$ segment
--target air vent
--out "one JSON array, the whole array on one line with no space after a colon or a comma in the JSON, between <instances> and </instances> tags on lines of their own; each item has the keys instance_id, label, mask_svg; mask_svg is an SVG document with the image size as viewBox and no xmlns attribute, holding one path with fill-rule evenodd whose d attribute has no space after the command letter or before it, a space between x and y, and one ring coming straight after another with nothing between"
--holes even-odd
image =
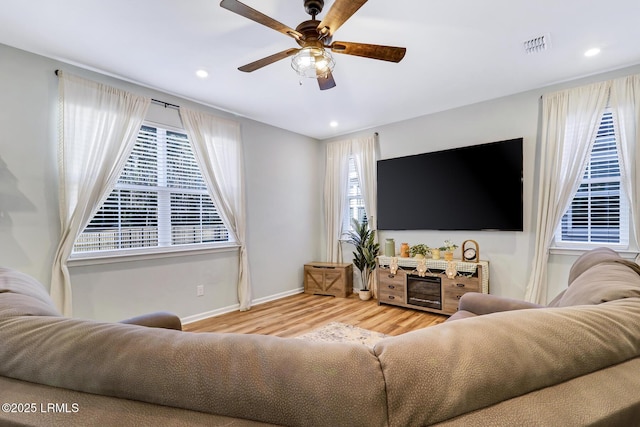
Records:
<instances>
[{"instance_id":1,"label":"air vent","mask_svg":"<svg viewBox=\"0 0 640 427\"><path fill-rule=\"evenodd\" d=\"M550 47L550 38L548 34L546 34L531 39L524 42L523 41L523 45L525 52L529 54L534 53L542 52L546 50Z\"/></svg>"}]
</instances>

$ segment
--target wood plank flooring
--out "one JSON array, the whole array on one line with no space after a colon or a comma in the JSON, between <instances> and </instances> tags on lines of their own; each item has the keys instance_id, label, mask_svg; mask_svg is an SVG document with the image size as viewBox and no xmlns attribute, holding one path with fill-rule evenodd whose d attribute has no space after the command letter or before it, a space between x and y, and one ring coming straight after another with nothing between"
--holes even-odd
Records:
<instances>
[{"instance_id":1,"label":"wood plank flooring","mask_svg":"<svg viewBox=\"0 0 640 427\"><path fill-rule=\"evenodd\" d=\"M378 305L377 300L361 301L357 295L341 298L301 293L252 307L249 311L228 313L184 325L183 330L194 332L216 332L275 335L282 337L293 337L310 331L331 322L341 322L394 336L441 323L448 317L441 315L386 305Z\"/></svg>"}]
</instances>

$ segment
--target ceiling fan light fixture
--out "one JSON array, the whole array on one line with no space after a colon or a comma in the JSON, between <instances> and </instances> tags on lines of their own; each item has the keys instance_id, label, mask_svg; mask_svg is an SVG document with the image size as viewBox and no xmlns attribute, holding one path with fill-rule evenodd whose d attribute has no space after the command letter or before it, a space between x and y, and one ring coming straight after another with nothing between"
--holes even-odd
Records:
<instances>
[{"instance_id":1,"label":"ceiling fan light fixture","mask_svg":"<svg viewBox=\"0 0 640 427\"><path fill-rule=\"evenodd\" d=\"M301 49L293 56L291 64L292 68L297 72L299 76L316 79L319 76L326 75L332 71L335 65L335 62L330 52L320 47L313 46L311 47L306 47Z\"/></svg>"}]
</instances>

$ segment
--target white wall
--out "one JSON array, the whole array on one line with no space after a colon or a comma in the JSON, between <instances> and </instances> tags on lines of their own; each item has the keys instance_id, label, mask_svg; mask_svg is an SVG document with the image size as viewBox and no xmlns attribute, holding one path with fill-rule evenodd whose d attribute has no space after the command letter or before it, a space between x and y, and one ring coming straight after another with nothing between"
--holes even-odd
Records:
<instances>
[{"instance_id":1,"label":"white wall","mask_svg":"<svg viewBox=\"0 0 640 427\"><path fill-rule=\"evenodd\" d=\"M302 269L304 263L317 259L319 252L320 193L318 159L322 147L316 140L229 114L170 95L8 47L0 44L0 192L0 266L15 268L32 275L48 286L52 261L59 237L57 174L57 78L53 71L59 68L101 82L167 102L206 110L223 117L233 118L241 123L246 171L248 247L254 299L261 300L298 291L302 286ZM155 310L170 310L184 318L193 318L237 305L236 287L238 258L236 250L203 254L91 265L75 265L71 267L74 316L109 321L116 320ZM179 126L178 111L151 105L152 120ZM196 285L205 285L205 296L196 297Z\"/></svg>"},{"instance_id":2,"label":"white wall","mask_svg":"<svg viewBox=\"0 0 640 427\"><path fill-rule=\"evenodd\" d=\"M386 238L394 238L397 246L402 242L413 244L424 243L430 246L441 246L444 239L450 239L459 245L468 238L479 242L481 258L490 262L490 292L497 295L523 299L531 268L534 248L538 190L539 144L539 101L542 94L595 81L609 79L640 72L640 66L629 68L555 85L544 88L415 118L410 120L380 126L323 142L361 136L378 132L382 159L522 137L524 142L524 232L381 231L379 236L381 243ZM552 255L549 264L549 300L566 287L568 271L576 256L568 255ZM462 200L443 201L434 199L433 209L461 209L473 212L473 206L466 206ZM407 183L422 189L427 196L430 183ZM398 209L410 209L410 200L398 205ZM459 248L455 257L461 257Z\"/></svg>"},{"instance_id":3,"label":"white wall","mask_svg":"<svg viewBox=\"0 0 640 427\"><path fill-rule=\"evenodd\" d=\"M52 72L55 68L49 60L0 45L0 266L16 268L48 283L52 260L59 234L59 224L56 181L57 149L55 143L57 124L55 117L57 92L56 78Z\"/></svg>"}]
</instances>

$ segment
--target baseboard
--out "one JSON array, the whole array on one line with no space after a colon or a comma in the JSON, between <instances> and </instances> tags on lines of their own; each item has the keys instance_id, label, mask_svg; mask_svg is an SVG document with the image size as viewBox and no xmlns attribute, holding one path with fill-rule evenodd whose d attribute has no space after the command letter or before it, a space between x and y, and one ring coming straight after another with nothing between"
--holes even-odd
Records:
<instances>
[{"instance_id":1,"label":"baseboard","mask_svg":"<svg viewBox=\"0 0 640 427\"><path fill-rule=\"evenodd\" d=\"M183 325L189 324L195 322L239 310L239 304L234 304L234 305L221 308L202 313L181 318L181 321ZM301 293L304 291L304 288L299 288L272 295L252 300L251 305L254 306Z\"/></svg>"}]
</instances>

